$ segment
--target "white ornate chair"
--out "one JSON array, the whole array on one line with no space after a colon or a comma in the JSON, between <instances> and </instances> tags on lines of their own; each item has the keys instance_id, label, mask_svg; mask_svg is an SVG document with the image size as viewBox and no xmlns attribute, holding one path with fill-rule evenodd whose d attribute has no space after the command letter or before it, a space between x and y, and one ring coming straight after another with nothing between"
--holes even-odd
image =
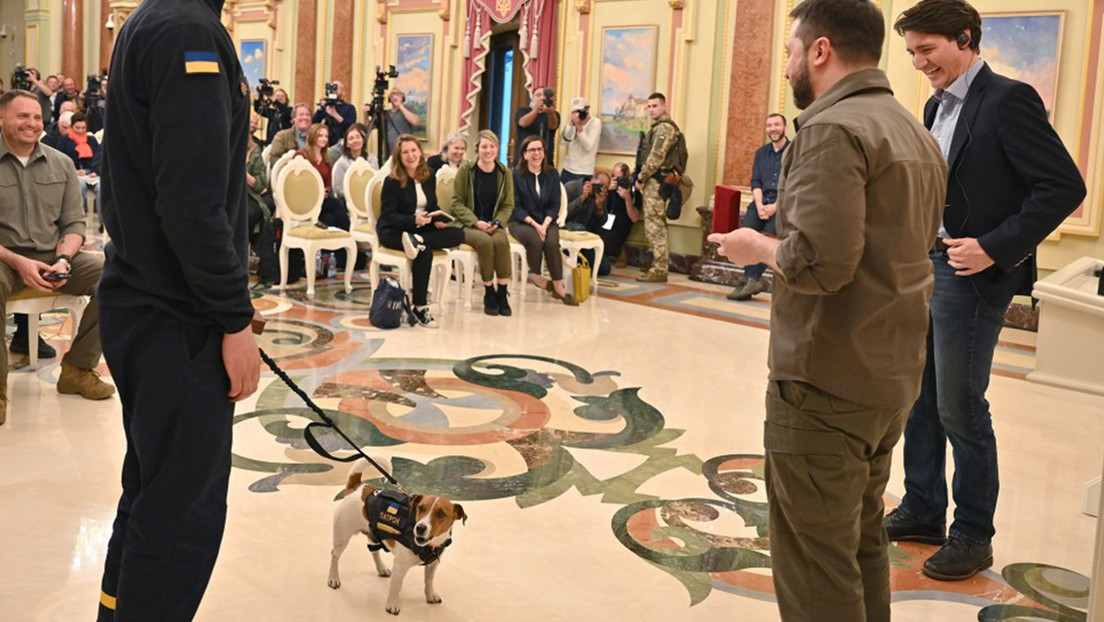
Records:
<instances>
[{"instance_id":1,"label":"white ornate chair","mask_svg":"<svg viewBox=\"0 0 1104 622\"><path fill-rule=\"evenodd\" d=\"M458 300L464 303L465 307L470 308L472 304L471 299L471 290L474 284L478 256L474 248L468 244L462 243L458 247L448 250L449 258L453 266L453 270L457 284ZM439 208L451 213L450 207L454 189L453 185L455 177L455 173L451 175L437 175L436 189Z\"/></svg>"},{"instance_id":2,"label":"white ornate chair","mask_svg":"<svg viewBox=\"0 0 1104 622\"><path fill-rule=\"evenodd\" d=\"M357 242L366 244L373 254L379 245L374 221L368 204L369 198L368 193L370 182L377 173L366 160L358 158L354 161L345 175L343 182L343 189L350 222L350 231Z\"/></svg>"},{"instance_id":3,"label":"white ornate chair","mask_svg":"<svg viewBox=\"0 0 1104 622\"><path fill-rule=\"evenodd\" d=\"M296 151L289 151L280 156L274 164L271 167L269 179L273 189L273 197L275 202L275 195L277 186L276 182L279 178L279 174L283 168L289 162L296 156Z\"/></svg>"},{"instance_id":4,"label":"white ornate chair","mask_svg":"<svg viewBox=\"0 0 1104 622\"><path fill-rule=\"evenodd\" d=\"M400 285L408 292L412 286L412 262L403 251L386 248L381 243L373 249L370 264L370 279L374 288L378 282L380 265L398 268ZM430 301L439 305L443 300L444 286L447 281L451 264L449 253L443 250L434 250L431 270ZM381 198L383 183L390 170L380 169L369 183L367 194L369 209L371 216L371 226L374 230L381 212L382 204Z\"/></svg>"},{"instance_id":5,"label":"white ornate chair","mask_svg":"<svg viewBox=\"0 0 1104 622\"><path fill-rule=\"evenodd\" d=\"M594 262L591 268L591 285L596 296L598 292L598 269L604 254L604 242L599 235L584 231L569 231L564 228L566 221L568 201L566 192L561 184L561 207L558 221L560 229L560 244L561 250L566 256L565 265L572 267L577 265L579 250L593 250L595 254Z\"/></svg>"},{"instance_id":6,"label":"white ornate chair","mask_svg":"<svg viewBox=\"0 0 1104 622\"><path fill-rule=\"evenodd\" d=\"M29 357L31 367L36 367L38 360L37 336L39 335L39 314L55 309L64 308L68 310L71 318L72 334L75 334L80 324L83 313L90 300L89 296L76 296L59 293L45 293L28 287L13 295L6 302L6 313L23 313L28 315L28 333Z\"/></svg>"},{"instance_id":7,"label":"white ornate chair","mask_svg":"<svg viewBox=\"0 0 1104 622\"><path fill-rule=\"evenodd\" d=\"M313 298L316 267L314 256L320 250L347 249L347 260L344 280L346 292L351 292L351 281L356 253L356 242L351 233L347 231L316 227L325 194L325 190L321 176L311 163L304 158L296 158L285 164L280 171L274 191L277 212L284 222L284 232L280 249L281 291L286 287L289 253L292 248L302 249L306 257L305 268L308 286L307 295Z\"/></svg>"}]
</instances>

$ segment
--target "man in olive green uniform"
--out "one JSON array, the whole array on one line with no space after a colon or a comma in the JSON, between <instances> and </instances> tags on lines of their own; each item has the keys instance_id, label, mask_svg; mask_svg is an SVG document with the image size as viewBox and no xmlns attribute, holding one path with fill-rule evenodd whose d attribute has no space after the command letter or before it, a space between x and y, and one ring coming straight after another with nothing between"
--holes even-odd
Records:
<instances>
[{"instance_id":1,"label":"man in olive green uniform","mask_svg":"<svg viewBox=\"0 0 1104 622\"><path fill-rule=\"evenodd\" d=\"M652 93L647 102L647 108L652 124L640 152L644 157L644 163L638 163L637 190L642 193L645 233L653 253L653 264L636 280L644 282L666 282L668 274L668 235L666 217L666 199L660 195L664 176L674 171L681 174L685 171L677 170L678 151L675 147L681 131L667 113L666 97L660 93Z\"/></svg>"},{"instance_id":2,"label":"man in olive green uniform","mask_svg":"<svg viewBox=\"0 0 1104 622\"><path fill-rule=\"evenodd\" d=\"M764 438L772 573L783 622L888 622L890 618L889 565L882 496L888 480L893 449L901 436L908 412L919 393L925 358L929 302L934 280L929 256L943 210L946 188L946 165L939 146L919 122L895 100L884 72L878 69L885 33L883 14L870 0L807 0L793 11L787 71L796 106L804 111L795 124L798 131L784 159L778 199L778 239L747 228L709 237L738 265L766 262L777 276L772 308Z\"/></svg>"}]
</instances>

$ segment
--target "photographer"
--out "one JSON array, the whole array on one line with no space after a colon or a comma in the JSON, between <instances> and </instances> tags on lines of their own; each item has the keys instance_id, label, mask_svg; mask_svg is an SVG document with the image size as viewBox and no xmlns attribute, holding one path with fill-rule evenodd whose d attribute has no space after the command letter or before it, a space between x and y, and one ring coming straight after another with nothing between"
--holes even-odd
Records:
<instances>
[{"instance_id":1,"label":"photographer","mask_svg":"<svg viewBox=\"0 0 1104 622\"><path fill-rule=\"evenodd\" d=\"M83 96L84 113L88 115L88 132L98 132L103 126L106 85L106 70L102 75L93 74L88 76L86 90Z\"/></svg>"},{"instance_id":2,"label":"photographer","mask_svg":"<svg viewBox=\"0 0 1104 622\"><path fill-rule=\"evenodd\" d=\"M267 120L267 129L263 144L267 145L271 143L278 132L292 127L292 110L287 92L281 88L273 90L272 85L279 82L262 79L257 89L258 96L253 105L256 113Z\"/></svg>"},{"instance_id":3,"label":"photographer","mask_svg":"<svg viewBox=\"0 0 1104 622\"><path fill-rule=\"evenodd\" d=\"M633 188L627 164L619 163L613 166L612 175L598 171L591 182L573 181L564 186L570 198L576 191L581 193L569 202L566 228L577 230L582 228L601 237L604 243L603 261L597 268L599 276L610 274L613 262L619 257L630 234L634 223L640 219L642 213L633 205ZM582 251L589 261L593 262L593 251Z\"/></svg>"},{"instance_id":4,"label":"photographer","mask_svg":"<svg viewBox=\"0 0 1104 622\"><path fill-rule=\"evenodd\" d=\"M594 174L601 130L601 120L589 114L589 105L583 97L572 99L569 123L563 130L561 138L568 146L561 177L564 182L580 179L588 182Z\"/></svg>"},{"instance_id":5,"label":"photographer","mask_svg":"<svg viewBox=\"0 0 1104 622\"><path fill-rule=\"evenodd\" d=\"M51 87L50 80L43 82L39 73L36 69L32 68L23 69L22 65L17 65L12 79L13 89L21 89L30 91L35 95L40 105L44 124L49 124L57 115L51 103L51 98L55 95L56 83Z\"/></svg>"},{"instance_id":6,"label":"photographer","mask_svg":"<svg viewBox=\"0 0 1104 622\"><path fill-rule=\"evenodd\" d=\"M392 154L394 144L398 137L405 134L412 134L415 128L423 124L421 119L412 111L406 107L406 94L398 87L391 89L389 99L391 106L385 113L386 136L385 140L386 154ZM369 114L366 107L366 116Z\"/></svg>"},{"instance_id":7,"label":"photographer","mask_svg":"<svg viewBox=\"0 0 1104 622\"><path fill-rule=\"evenodd\" d=\"M517 129L516 136L517 151L515 155L515 162L522 160L521 144L528 136L536 135L541 138L545 146L548 162L554 162L554 135L560 124L560 116L555 107L554 90L546 87L533 89L530 106L519 108L515 116Z\"/></svg>"},{"instance_id":8,"label":"photographer","mask_svg":"<svg viewBox=\"0 0 1104 622\"><path fill-rule=\"evenodd\" d=\"M329 136L334 137L335 142L339 137L343 137L347 131L357 120L356 108L343 100L345 92L343 83L336 80L326 85L326 97L319 102L318 107L311 120L312 123L325 123L329 131Z\"/></svg>"}]
</instances>

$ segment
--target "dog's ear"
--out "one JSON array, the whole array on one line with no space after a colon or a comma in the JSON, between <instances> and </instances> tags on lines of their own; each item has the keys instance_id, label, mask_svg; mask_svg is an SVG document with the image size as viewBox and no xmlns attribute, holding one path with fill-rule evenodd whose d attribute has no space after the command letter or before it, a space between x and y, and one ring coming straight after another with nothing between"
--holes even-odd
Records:
<instances>
[{"instance_id":1,"label":"dog's ear","mask_svg":"<svg viewBox=\"0 0 1104 622\"><path fill-rule=\"evenodd\" d=\"M416 494L411 497L410 502L411 513L417 514L417 508L421 501L424 496L420 494Z\"/></svg>"},{"instance_id":2,"label":"dog's ear","mask_svg":"<svg viewBox=\"0 0 1104 622\"><path fill-rule=\"evenodd\" d=\"M462 524L466 524L467 516L463 508L460 504L454 504L454 520L461 520Z\"/></svg>"}]
</instances>

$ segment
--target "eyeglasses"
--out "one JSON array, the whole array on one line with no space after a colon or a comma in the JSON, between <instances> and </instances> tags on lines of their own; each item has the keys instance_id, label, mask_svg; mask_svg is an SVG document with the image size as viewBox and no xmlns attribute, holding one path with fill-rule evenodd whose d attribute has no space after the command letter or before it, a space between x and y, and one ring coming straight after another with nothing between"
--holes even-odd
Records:
<instances>
[{"instance_id":1,"label":"eyeglasses","mask_svg":"<svg viewBox=\"0 0 1104 622\"><path fill-rule=\"evenodd\" d=\"M524 151L527 153L543 153L545 149L541 148L528 148Z\"/></svg>"}]
</instances>

